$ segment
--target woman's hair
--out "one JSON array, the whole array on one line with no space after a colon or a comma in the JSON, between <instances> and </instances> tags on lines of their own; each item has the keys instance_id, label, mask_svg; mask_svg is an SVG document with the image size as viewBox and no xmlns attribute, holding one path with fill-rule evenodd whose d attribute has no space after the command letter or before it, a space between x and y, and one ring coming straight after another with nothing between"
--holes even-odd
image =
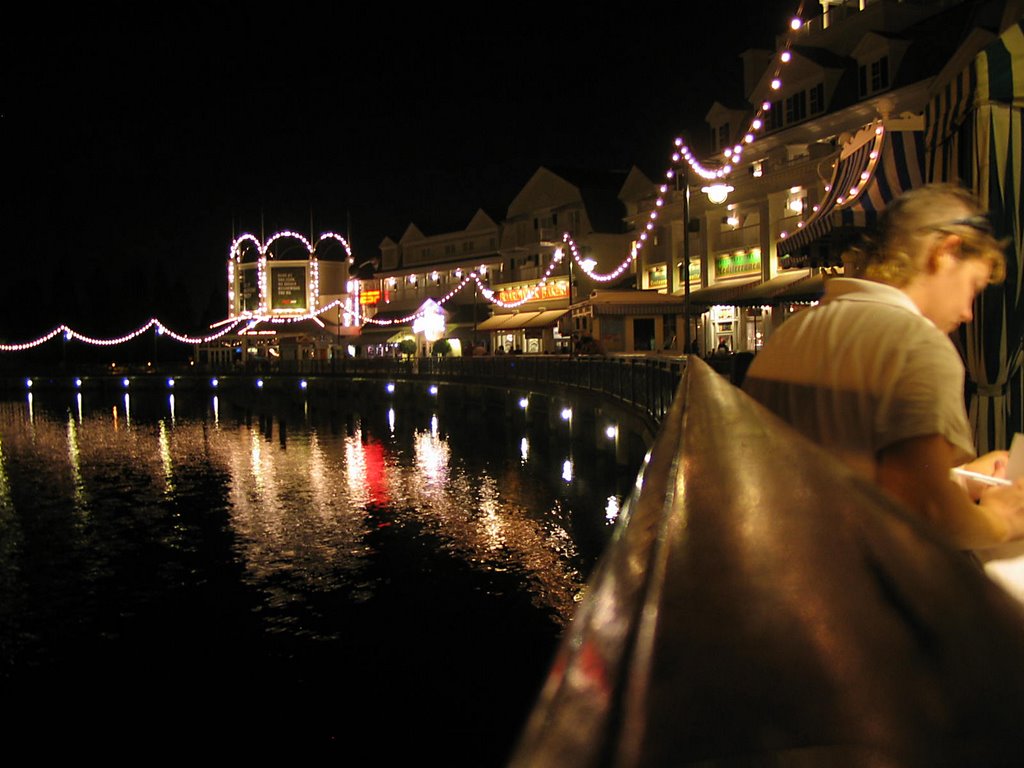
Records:
<instances>
[{"instance_id":1,"label":"woman's hair","mask_svg":"<svg viewBox=\"0 0 1024 768\"><path fill-rule=\"evenodd\" d=\"M876 233L863 236L860 242L850 248L843 256L845 271L850 276L866 278L898 287L906 286L913 277L925 270L935 235L956 235L961 239L960 258L982 258L992 267L990 282L998 283L1005 277L1005 257L1003 252L1006 242L996 240L977 200L969 191L951 184L932 184L911 190L892 201L881 215Z\"/></svg>"}]
</instances>

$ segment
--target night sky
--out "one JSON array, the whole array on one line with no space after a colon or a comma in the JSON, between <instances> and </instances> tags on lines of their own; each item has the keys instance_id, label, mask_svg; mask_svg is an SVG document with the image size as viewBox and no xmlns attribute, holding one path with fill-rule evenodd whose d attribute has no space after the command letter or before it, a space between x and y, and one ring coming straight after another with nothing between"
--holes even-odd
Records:
<instances>
[{"instance_id":1,"label":"night sky","mask_svg":"<svg viewBox=\"0 0 1024 768\"><path fill-rule=\"evenodd\" d=\"M409 12L381 3L355 16L342 4L317 12L283 6L272 15L251 8L132 5L116 11L55 11L3 32L4 82L2 111L5 297L0 313L0 339L23 341L63 322L94 335L118 335L156 315L176 329L194 334L225 314L225 260L232 236L245 231L272 233L284 228L349 233L358 257L373 256L385 235L398 239L411 221L429 234L464 227L478 207L500 219L515 194L541 164L620 169L636 164L657 181L665 171L675 135L703 138L703 117L715 98L737 100L740 82L739 52L754 44L769 48L798 4L795 0L740 1L714 9L754 9L728 25L683 3L653 7L645 18L635 9L598 9L583 3L511 6L487 5L472 13L436 6Z\"/></svg>"}]
</instances>

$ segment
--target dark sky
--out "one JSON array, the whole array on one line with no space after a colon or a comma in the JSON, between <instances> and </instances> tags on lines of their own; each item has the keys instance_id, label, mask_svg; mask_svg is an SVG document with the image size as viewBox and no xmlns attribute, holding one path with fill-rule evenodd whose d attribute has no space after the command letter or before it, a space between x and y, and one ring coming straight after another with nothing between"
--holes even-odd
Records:
<instances>
[{"instance_id":1,"label":"dark sky","mask_svg":"<svg viewBox=\"0 0 1024 768\"><path fill-rule=\"evenodd\" d=\"M679 131L697 131L712 100L738 87L740 50L755 44L770 46L799 2L742 0L694 9L690 3L599 10L590 4L488 5L471 12L438 5L409 12L390 4L370 4L355 17L345 4L316 12L283 5L273 11L136 4L115 11L59 12L5 30L2 118L5 270L34 309L30 319L9 302L0 315L0 338L71 321L108 332L162 312L178 311L181 323L223 306L225 259L233 233L287 228L350 233L358 255L373 255L385 234L398 239L411 220L428 233L463 227L479 206L500 218L514 195L541 163L624 169L635 164L660 179ZM734 21L716 20L727 9Z\"/></svg>"}]
</instances>

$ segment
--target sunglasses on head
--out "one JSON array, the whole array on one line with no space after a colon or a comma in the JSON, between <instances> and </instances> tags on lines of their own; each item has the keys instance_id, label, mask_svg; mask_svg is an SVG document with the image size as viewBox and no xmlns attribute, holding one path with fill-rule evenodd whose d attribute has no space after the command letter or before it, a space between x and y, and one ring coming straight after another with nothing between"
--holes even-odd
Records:
<instances>
[{"instance_id":1,"label":"sunglasses on head","mask_svg":"<svg viewBox=\"0 0 1024 768\"><path fill-rule=\"evenodd\" d=\"M994 236L994 229L990 220L985 216L979 214L950 221L944 223L926 226L926 229L949 232L951 227L968 227L989 236Z\"/></svg>"}]
</instances>

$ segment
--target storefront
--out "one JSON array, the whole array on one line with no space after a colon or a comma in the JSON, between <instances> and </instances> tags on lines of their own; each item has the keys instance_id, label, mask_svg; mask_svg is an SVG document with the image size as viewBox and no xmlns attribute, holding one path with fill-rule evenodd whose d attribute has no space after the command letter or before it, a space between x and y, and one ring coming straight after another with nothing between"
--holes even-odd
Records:
<instances>
[{"instance_id":1,"label":"storefront","mask_svg":"<svg viewBox=\"0 0 1024 768\"><path fill-rule=\"evenodd\" d=\"M496 352L538 354L568 351L568 335L559 324L560 320L568 314L568 308L553 310L544 310L502 313L493 315L479 324L476 330L487 335L490 343L489 349Z\"/></svg>"}]
</instances>

